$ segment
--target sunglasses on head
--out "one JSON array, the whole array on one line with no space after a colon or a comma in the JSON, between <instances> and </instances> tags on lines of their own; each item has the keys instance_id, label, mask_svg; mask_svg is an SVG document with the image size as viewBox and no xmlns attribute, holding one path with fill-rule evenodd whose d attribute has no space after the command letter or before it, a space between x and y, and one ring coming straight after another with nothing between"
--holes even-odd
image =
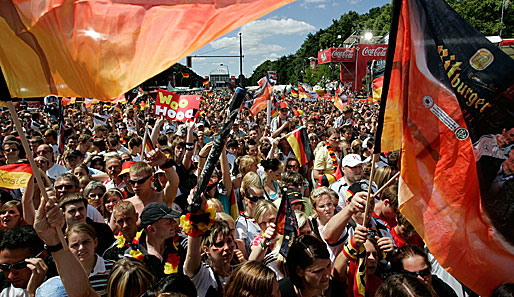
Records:
<instances>
[{"instance_id":1,"label":"sunglasses on head","mask_svg":"<svg viewBox=\"0 0 514 297\"><path fill-rule=\"evenodd\" d=\"M419 271L413 272L408 271L404 270L404 273L407 274L411 275L415 277L419 276L423 278L429 275L430 275L430 268L428 267L424 269Z\"/></svg>"},{"instance_id":2,"label":"sunglasses on head","mask_svg":"<svg viewBox=\"0 0 514 297\"><path fill-rule=\"evenodd\" d=\"M252 202L259 202L257 201L262 200L266 197L262 196L248 196L247 198Z\"/></svg>"},{"instance_id":3,"label":"sunglasses on head","mask_svg":"<svg viewBox=\"0 0 514 297\"><path fill-rule=\"evenodd\" d=\"M142 184L146 182L151 176L152 175L136 180L134 180L130 179L129 182L131 185L139 184Z\"/></svg>"},{"instance_id":4,"label":"sunglasses on head","mask_svg":"<svg viewBox=\"0 0 514 297\"><path fill-rule=\"evenodd\" d=\"M56 186L54 187L58 190L64 190L62 189L70 190L74 188L74 185L68 184L66 185L62 185Z\"/></svg>"}]
</instances>

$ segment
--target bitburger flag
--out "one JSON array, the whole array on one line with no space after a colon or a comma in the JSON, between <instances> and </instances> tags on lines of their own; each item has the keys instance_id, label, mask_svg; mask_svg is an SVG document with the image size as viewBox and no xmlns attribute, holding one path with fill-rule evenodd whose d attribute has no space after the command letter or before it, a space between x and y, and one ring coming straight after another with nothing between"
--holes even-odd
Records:
<instances>
[{"instance_id":1,"label":"bitburger flag","mask_svg":"<svg viewBox=\"0 0 514 297\"><path fill-rule=\"evenodd\" d=\"M27 184L33 174L32 168L29 164L19 163L17 164L12 164L0 166L0 187L11 189L18 189L27 187Z\"/></svg>"},{"instance_id":2,"label":"bitburger flag","mask_svg":"<svg viewBox=\"0 0 514 297\"><path fill-rule=\"evenodd\" d=\"M286 137L286 138L292 149L299 163L300 167L304 165L313 160L314 160L314 156L311 148L306 129L304 126L293 133Z\"/></svg>"},{"instance_id":3,"label":"bitburger flag","mask_svg":"<svg viewBox=\"0 0 514 297\"><path fill-rule=\"evenodd\" d=\"M293 1L285 0L206 1L202 0L180 1L132 0L103 1L97 0L86 1L72 0L29 0L23 1L5 0L0 7L0 64L12 97L43 97L49 94L70 97L86 97L107 100L114 98L169 68L181 59L218 37Z\"/></svg>"},{"instance_id":4,"label":"bitburger flag","mask_svg":"<svg viewBox=\"0 0 514 297\"><path fill-rule=\"evenodd\" d=\"M383 133L380 140L381 124L377 132L379 151L389 151L401 148L401 171L399 187L400 210L410 221L441 265L456 278L481 296L489 296L492 290L501 283L514 282L514 183L514 61L477 31L442 0L404 0L394 5L393 28L397 27L397 35L391 29L390 48L384 82L380 121L383 126Z\"/></svg>"}]
</instances>

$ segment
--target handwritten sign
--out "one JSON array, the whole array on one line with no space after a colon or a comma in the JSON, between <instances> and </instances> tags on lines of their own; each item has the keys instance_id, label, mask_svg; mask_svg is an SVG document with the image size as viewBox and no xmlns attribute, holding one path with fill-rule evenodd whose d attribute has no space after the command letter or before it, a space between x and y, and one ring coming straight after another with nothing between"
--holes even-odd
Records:
<instances>
[{"instance_id":1,"label":"handwritten sign","mask_svg":"<svg viewBox=\"0 0 514 297\"><path fill-rule=\"evenodd\" d=\"M196 118L198 118L198 111L199 109L201 96L195 95L180 95L163 90L159 88L157 97L153 114L157 117L163 116L171 120L178 121L192 121Z\"/></svg>"}]
</instances>

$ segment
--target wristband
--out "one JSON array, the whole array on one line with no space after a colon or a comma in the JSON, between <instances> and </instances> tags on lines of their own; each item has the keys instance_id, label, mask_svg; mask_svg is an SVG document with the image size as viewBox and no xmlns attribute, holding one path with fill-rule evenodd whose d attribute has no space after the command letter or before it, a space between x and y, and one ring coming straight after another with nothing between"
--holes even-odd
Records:
<instances>
[{"instance_id":1,"label":"wristband","mask_svg":"<svg viewBox=\"0 0 514 297\"><path fill-rule=\"evenodd\" d=\"M159 166L159 168L165 171L176 165L175 161L172 159L174 158L168 157L168 160L163 164Z\"/></svg>"},{"instance_id":2,"label":"wristband","mask_svg":"<svg viewBox=\"0 0 514 297\"><path fill-rule=\"evenodd\" d=\"M46 244L44 244L44 249L51 253L56 252L62 249L63 249L63 247L62 243L58 243L57 245L50 246Z\"/></svg>"},{"instance_id":3,"label":"wristband","mask_svg":"<svg viewBox=\"0 0 514 297\"><path fill-rule=\"evenodd\" d=\"M262 250L266 250L270 245L270 244L269 242L265 243L264 244L265 240L262 240L260 244L260 245L262 249Z\"/></svg>"},{"instance_id":4,"label":"wristband","mask_svg":"<svg viewBox=\"0 0 514 297\"><path fill-rule=\"evenodd\" d=\"M185 150L188 151L192 151L194 148L194 143L186 143L185 146Z\"/></svg>"}]
</instances>

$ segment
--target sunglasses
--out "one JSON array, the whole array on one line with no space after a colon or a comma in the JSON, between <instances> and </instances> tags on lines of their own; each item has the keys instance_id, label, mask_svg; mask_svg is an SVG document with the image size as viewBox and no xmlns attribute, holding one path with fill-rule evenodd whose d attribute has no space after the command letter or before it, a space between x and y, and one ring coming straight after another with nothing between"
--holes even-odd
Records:
<instances>
[{"instance_id":1,"label":"sunglasses","mask_svg":"<svg viewBox=\"0 0 514 297\"><path fill-rule=\"evenodd\" d=\"M146 182L151 176L151 175L137 180L135 180L129 179L129 183L132 185L138 184L142 184Z\"/></svg>"},{"instance_id":2,"label":"sunglasses","mask_svg":"<svg viewBox=\"0 0 514 297\"><path fill-rule=\"evenodd\" d=\"M299 167L296 165L287 165L286 168L289 169L296 169Z\"/></svg>"},{"instance_id":3,"label":"sunglasses","mask_svg":"<svg viewBox=\"0 0 514 297\"><path fill-rule=\"evenodd\" d=\"M423 278L429 275L430 275L430 268L428 267L424 269L419 271L413 272L408 271L404 270L404 273L407 274L411 275L415 277L419 276Z\"/></svg>"},{"instance_id":4,"label":"sunglasses","mask_svg":"<svg viewBox=\"0 0 514 297\"><path fill-rule=\"evenodd\" d=\"M104 195L100 194L97 194L91 193L87 196L89 196L89 198L96 198L98 199L102 197Z\"/></svg>"},{"instance_id":5,"label":"sunglasses","mask_svg":"<svg viewBox=\"0 0 514 297\"><path fill-rule=\"evenodd\" d=\"M58 190L64 190L64 189L68 190L72 190L74 187L74 185L68 184L66 185L62 185L56 186L54 187Z\"/></svg>"},{"instance_id":6,"label":"sunglasses","mask_svg":"<svg viewBox=\"0 0 514 297\"><path fill-rule=\"evenodd\" d=\"M262 196L248 196L247 198L252 202L258 202L258 201L263 199L266 197Z\"/></svg>"},{"instance_id":7,"label":"sunglasses","mask_svg":"<svg viewBox=\"0 0 514 297\"><path fill-rule=\"evenodd\" d=\"M25 258L24 260L11 264L0 264L0 270L7 272L11 270L11 269L16 270L23 270L27 268L27 262L25 262ZM36 258L40 257L43 252L40 252L39 254L34 257L35 258Z\"/></svg>"},{"instance_id":8,"label":"sunglasses","mask_svg":"<svg viewBox=\"0 0 514 297\"><path fill-rule=\"evenodd\" d=\"M18 149L12 148L8 148L3 150L6 152L13 152L18 151Z\"/></svg>"}]
</instances>

